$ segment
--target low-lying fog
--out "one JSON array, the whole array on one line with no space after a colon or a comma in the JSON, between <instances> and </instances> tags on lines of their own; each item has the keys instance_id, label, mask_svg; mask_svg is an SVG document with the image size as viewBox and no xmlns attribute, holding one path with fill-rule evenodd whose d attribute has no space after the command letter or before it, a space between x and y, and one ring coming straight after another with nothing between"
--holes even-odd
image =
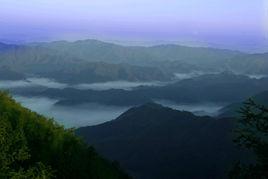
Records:
<instances>
[{"instance_id":1,"label":"low-lying fog","mask_svg":"<svg viewBox=\"0 0 268 179\"><path fill-rule=\"evenodd\" d=\"M26 80L6 81L0 81L0 89L9 89L13 88L30 87L35 87L40 86L50 88L62 89L68 87L85 90L87 89L98 90L119 89L131 90L132 89L139 86L163 86L167 84L167 82L152 81L150 82L140 82L120 81L111 81L107 82L91 83L80 84L74 85L70 85L65 83L61 83L51 79L45 78L27 78Z\"/></svg>"},{"instance_id":2,"label":"low-lying fog","mask_svg":"<svg viewBox=\"0 0 268 179\"><path fill-rule=\"evenodd\" d=\"M57 100L41 97L34 97L32 98L20 96L13 96L16 101L20 102L23 106L48 117L53 117L59 123L63 125L68 128L71 127L77 127L93 125L99 124L110 120L114 119L130 107L122 107L108 106L96 104L91 104L72 107L68 107L54 106Z\"/></svg>"},{"instance_id":3,"label":"low-lying fog","mask_svg":"<svg viewBox=\"0 0 268 179\"><path fill-rule=\"evenodd\" d=\"M85 84L81 84L73 86L75 88L85 90L85 89L100 90L117 89L121 89L130 90L136 87L141 86L163 86L167 84L167 81L166 83L164 82L155 81L149 82L138 82L120 81L108 81L110 82L97 83Z\"/></svg>"},{"instance_id":4,"label":"low-lying fog","mask_svg":"<svg viewBox=\"0 0 268 179\"><path fill-rule=\"evenodd\" d=\"M182 80L194 78L202 75L209 74L215 74L213 73L207 73L196 71L188 73L174 73L175 79L178 80Z\"/></svg>"},{"instance_id":5,"label":"low-lying fog","mask_svg":"<svg viewBox=\"0 0 268 179\"><path fill-rule=\"evenodd\" d=\"M77 127L94 125L102 123L116 118L125 111L131 107L127 107L110 106L98 104L91 104L69 107L56 106L54 105L58 100L42 97L33 97L13 96L16 101L20 102L23 106L48 117L52 117L59 123L63 125L68 128L71 127ZM173 103L169 101L161 100L156 100L157 103L179 110L183 110L192 112L197 115L210 115L212 116L217 115L217 111L223 106L218 105L208 104L186 105L181 105Z\"/></svg>"},{"instance_id":6,"label":"low-lying fog","mask_svg":"<svg viewBox=\"0 0 268 179\"><path fill-rule=\"evenodd\" d=\"M16 80L12 81L10 80L2 81L1 79L0 84L0 89L7 89L16 88L29 87L44 86L42 87L55 88L62 89L68 86L67 84L57 82L53 80L45 78L28 78L24 80Z\"/></svg>"},{"instance_id":7,"label":"low-lying fog","mask_svg":"<svg viewBox=\"0 0 268 179\"><path fill-rule=\"evenodd\" d=\"M58 101L57 100L43 97L32 97L14 96L14 98L24 106L32 110L42 114L48 117L52 117L61 124L67 127L77 127L93 125L99 124L116 118L131 107L126 107L110 106L98 104L90 104L71 107L67 107L57 106L53 105ZM51 88L55 88L62 89L68 87L72 87L84 90L85 89L99 90L116 89L123 89L130 90L141 85L146 86L158 86L165 85L168 83L158 82L137 82L117 81L98 83L70 85L64 83L60 83L50 79L44 78L29 78L25 80L15 81L0 81L0 89L6 89L26 87L32 87L41 86ZM157 103L179 110L183 110L192 112L197 115L206 115L215 116L218 114L218 110L222 108L225 105L213 104L177 104L170 101L162 100L156 100ZM190 74L177 74L178 79L187 79L202 75L199 73L192 73ZM253 78L260 78L264 76L250 76Z\"/></svg>"},{"instance_id":8,"label":"low-lying fog","mask_svg":"<svg viewBox=\"0 0 268 179\"><path fill-rule=\"evenodd\" d=\"M208 75L219 74L222 72L209 72L207 73L199 71L193 71L195 72L185 73L174 73L175 79L176 80L182 80L189 79L197 77L204 75ZM235 73L233 74L239 75L243 75L248 77L252 79L260 79L268 77L268 75L264 74L243 74Z\"/></svg>"},{"instance_id":9,"label":"low-lying fog","mask_svg":"<svg viewBox=\"0 0 268 179\"><path fill-rule=\"evenodd\" d=\"M268 75L264 75L258 74L260 75L256 74L257 75L252 74L251 75L247 75L249 78L254 79L260 79L268 77Z\"/></svg>"},{"instance_id":10,"label":"low-lying fog","mask_svg":"<svg viewBox=\"0 0 268 179\"><path fill-rule=\"evenodd\" d=\"M33 78L28 78L24 80L17 80L13 81L9 80L4 81L0 81L0 89L10 89L14 88L33 87L41 86L42 87L61 89L69 87L84 90L88 89L95 90L121 89L130 90L131 90L136 87L141 86L164 86L173 82L161 82L157 81L143 82L118 81L99 82L97 83L88 83L72 85L70 84L58 82L52 79L32 77ZM197 72L185 73L175 73L174 76L175 76L174 81L176 81L193 78L207 74L218 74L216 73L207 73L201 72L195 71ZM259 79L263 78L268 77L267 75L255 74L249 74L248 77L254 79Z\"/></svg>"},{"instance_id":11,"label":"low-lying fog","mask_svg":"<svg viewBox=\"0 0 268 179\"><path fill-rule=\"evenodd\" d=\"M195 115L202 116L206 115L211 116L217 116L220 109L226 105L227 104L220 104L208 103L190 104L178 104L171 101L165 100L154 100L155 102L164 105L162 106L167 106L173 109L184 111L188 111L194 113Z\"/></svg>"}]
</instances>

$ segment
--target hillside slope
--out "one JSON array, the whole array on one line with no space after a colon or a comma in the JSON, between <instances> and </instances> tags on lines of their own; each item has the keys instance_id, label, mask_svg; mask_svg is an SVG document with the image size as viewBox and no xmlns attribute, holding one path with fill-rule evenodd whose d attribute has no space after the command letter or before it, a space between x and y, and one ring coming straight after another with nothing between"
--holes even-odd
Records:
<instances>
[{"instance_id":1,"label":"hillside slope","mask_svg":"<svg viewBox=\"0 0 268 179\"><path fill-rule=\"evenodd\" d=\"M48 119L29 110L22 107L6 94L1 92L0 95L0 178L55 178L76 178L115 179L128 178L128 176L117 167L98 155L92 147L88 147L83 141L74 135L73 130L67 130L55 123L52 119Z\"/></svg>"}]
</instances>

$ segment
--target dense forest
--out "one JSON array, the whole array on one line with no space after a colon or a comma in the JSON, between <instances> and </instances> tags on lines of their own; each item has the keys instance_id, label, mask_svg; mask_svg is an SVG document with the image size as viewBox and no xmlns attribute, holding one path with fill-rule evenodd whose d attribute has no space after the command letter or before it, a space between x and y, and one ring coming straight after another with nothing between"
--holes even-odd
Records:
<instances>
[{"instance_id":1,"label":"dense forest","mask_svg":"<svg viewBox=\"0 0 268 179\"><path fill-rule=\"evenodd\" d=\"M12 99L8 94L1 92L0 95L0 178L40 178L44 179L51 178L80 178L103 179L110 179L129 178L119 167L116 163L112 163L98 155L93 148L85 144L82 140L75 136L73 130L71 129L66 130L52 119L48 119L23 107Z\"/></svg>"}]
</instances>

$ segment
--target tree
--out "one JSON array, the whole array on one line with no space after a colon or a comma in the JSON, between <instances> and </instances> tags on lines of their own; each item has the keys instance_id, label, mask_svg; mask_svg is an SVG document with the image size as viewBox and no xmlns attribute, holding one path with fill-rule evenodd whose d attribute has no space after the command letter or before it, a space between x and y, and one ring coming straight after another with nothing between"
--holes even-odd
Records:
<instances>
[{"instance_id":1,"label":"tree","mask_svg":"<svg viewBox=\"0 0 268 179\"><path fill-rule=\"evenodd\" d=\"M230 178L268 178L268 108L262 105L257 104L251 99L249 99L240 110L241 116L238 120L237 126L235 130L235 137L234 142L241 147L250 150L255 154L256 160L254 164L247 165L239 163L238 162L230 173Z\"/></svg>"},{"instance_id":2,"label":"tree","mask_svg":"<svg viewBox=\"0 0 268 179\"><path fill-rule=\"evenodd\" d=\"M25 137L24 133L19 126L12 128L12 125L9 120L5 117L1 115L0 122L0 178L11 178L18 179L16 178L24 179L31 178L44 179L53 178L53 173L50 167L48 167L39 162L31 166L26 167L21 165L21 163L26 161L30 159L30 155L29 150L27 146L27 141Z\"/></svg>"},{"instance_id":3,"label":"tree","mask_svg":"<svg viewBox=\"0 0 268 179\"><path fill-rule=\"evenodd\" d=\"M58 124L52 119L47 118L22 107L21 105L17 103L6 93L0 92L0 178L29 179L71 178L110 179L127 179L130 177L119 168L107 160L98 155L94 149L86 144L84 141L76 136L73 129L66 129L62 126Z\"/></svg>"}]
</instances>

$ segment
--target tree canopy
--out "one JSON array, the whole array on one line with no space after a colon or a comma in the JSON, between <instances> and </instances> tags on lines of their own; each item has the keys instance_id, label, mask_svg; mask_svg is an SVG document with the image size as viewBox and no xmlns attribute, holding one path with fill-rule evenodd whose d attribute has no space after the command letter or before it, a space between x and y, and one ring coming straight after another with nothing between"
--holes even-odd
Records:
<instances>
[{"instance_id":1,"label":"tree canopy","mask_svg":"<svg viewBox=\"0 0 268 179\"><path fill-rule=\"evenodd\" d=\"M128 178L128 176L116 165L106 160L97 154L93 148L88 146L79 138L75 135L73 129L66 129L58 124L52 119L48 119L23 107L17 103L6 93L0 91L0 178L76 178L109 179Z\"/></svg>"},{"instance_id":2,"label":"tree canopy","mask_svg":"<svg viewBox=\"0 0 268 179\"><path fill-rule=\"evenodd\" d=\"M255 155L256 161L252 164L247 165L238 163L231 172L230 175L231 178L268 178L268 108L263 105L256 104L251 98L244 105L241 109L241 116L238 120L237 128L235 130L236 138L235 136L234 142L243 148L251 150Z\"/></svg>"}]
</instances>

